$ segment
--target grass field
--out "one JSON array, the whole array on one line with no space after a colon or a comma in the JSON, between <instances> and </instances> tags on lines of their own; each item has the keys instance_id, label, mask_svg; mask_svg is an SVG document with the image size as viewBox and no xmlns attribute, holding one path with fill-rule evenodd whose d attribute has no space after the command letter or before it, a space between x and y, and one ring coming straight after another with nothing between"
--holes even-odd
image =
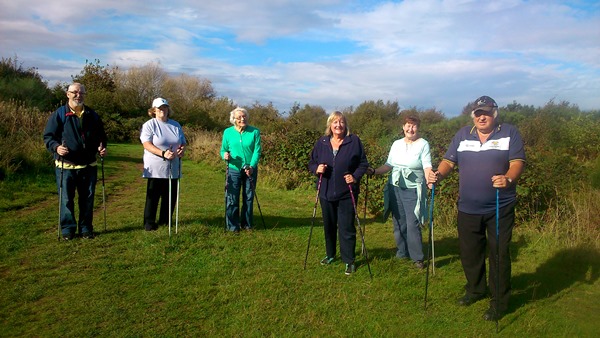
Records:
<instances>
[{"instance_id":1,"label":"grass field","mask_svg":"<svg viewBox=\"0 0 600 338\"><path fill-rule=\"evenodd\" d=\"M316 219L306 271L303 267L314 204L314 191L282 191L274 188L259 177L257 191L267 228L263 230L257 207L255 211L256 230L233 236L223 231L224 170L184 160L178 233L169 237L166 226L155 232L144 232L142 218L145 196L145 182L141 177L141 145L110 145L106 161L107 227L104 231L101 188L98 184L95 225L98 236L92 240L57 241L58 203L52 176L40 178L36 191L45 191L45 199L26 191L31 185L2 194L2 205L14 205L17 200L25 207L3 211L0 220L0 336L166 336L389 337L416 336L473 337L495 335L495 325L481 319L489 301L481 301L469 307L459 307L455 302L463 293L464 278L459 260L456 234L453 226L440 224L435 241L436 262L435 275L430 275L427 310L424 305L425 272L414 269L410 262L395 260L390 224L371 219L360 222L366 229L366 242L373 275L371 279L364 259L360 257L358 271L348 278L340 261L325 267L318 264L325 251L320 216ZM598 335L600 307L600 255L596 245L563 246L555 238L522 225L515 230L513 241L513 296L510 311L500 322L500 335L526 337L593 337Z\"/></svg>"}]
</instances>

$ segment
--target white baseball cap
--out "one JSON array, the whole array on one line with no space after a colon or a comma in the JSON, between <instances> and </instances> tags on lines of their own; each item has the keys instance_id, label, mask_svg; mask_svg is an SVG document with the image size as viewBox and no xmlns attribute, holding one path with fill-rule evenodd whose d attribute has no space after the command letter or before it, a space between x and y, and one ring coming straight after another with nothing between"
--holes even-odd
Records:
<instances>
[{"instance_id":1,"label":"white baseball cap","mask_svg":"<svg viewBox=\"0 0 600 338\"><path fill-rule=\"evenodd\" d=\"M161 98L157 98L155 99L154 99L152 104L152 108L157 108L163 105L165 105L169 106L168 101L165 99Z\"/></svg>"}]
</instances>

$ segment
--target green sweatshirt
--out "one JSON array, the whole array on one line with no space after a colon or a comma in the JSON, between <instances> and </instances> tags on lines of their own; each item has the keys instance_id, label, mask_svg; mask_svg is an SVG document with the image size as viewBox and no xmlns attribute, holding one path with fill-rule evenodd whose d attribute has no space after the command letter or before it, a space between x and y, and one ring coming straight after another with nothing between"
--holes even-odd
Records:
<instances>
[{"instance_id":1,"label":"green sweatshirt","mask_svg":"<svg viewBox=\"0 0 600 338\"><path fill-rule=\"evenodd\" d=\"M241 133L236 130L234 125L224 130L220 155L224 160L224 153L229 151L231 158L229 162L229 167L233 169L241 170L244 165L249 164L256 172L261 154L261 141L259 129L248 125Z\"/></svg>"}]
</instances>

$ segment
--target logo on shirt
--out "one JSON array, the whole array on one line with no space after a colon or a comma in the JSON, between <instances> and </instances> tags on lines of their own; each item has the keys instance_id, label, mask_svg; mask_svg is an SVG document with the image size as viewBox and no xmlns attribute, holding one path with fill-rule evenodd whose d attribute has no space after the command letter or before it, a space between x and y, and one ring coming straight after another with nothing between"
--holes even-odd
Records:
<instances>
[{"instance_id":1,"label":"logo on shirt","mask_svg":"<svg viewBox=\"0 0 600 338\"><path fill-rule=\"evenodd\" d=\"M500 142L496 140L494 140L489 143L491 143L490 145L490 149L500 149Z\"/></svg>"}]
</instances>

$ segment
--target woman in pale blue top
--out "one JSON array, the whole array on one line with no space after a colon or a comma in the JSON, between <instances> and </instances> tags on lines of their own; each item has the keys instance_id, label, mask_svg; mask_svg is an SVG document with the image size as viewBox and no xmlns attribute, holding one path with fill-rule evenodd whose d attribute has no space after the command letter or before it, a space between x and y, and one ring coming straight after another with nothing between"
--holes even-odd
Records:
<instances>
[{"instance_id":1,"label":"woman in pale blue top","mask_svg":"<svg viewBox=\"0 0 600 338\"><path fill-rule=\"evenodd\" d=\"M410 258L418 269L424 269L421 226L424 221L426 210L427 183L426 178L432 167L429 143L418 135L420 120L417 116L407 116L403 126L404 138L394 141L390 151L386 163L376 169L369 168L368 174L383 174L392 171L388 183L388 189L390 193L390 205L393 217L393 231L397 247L396 258Z\"/></svg>"}]
</instances>

